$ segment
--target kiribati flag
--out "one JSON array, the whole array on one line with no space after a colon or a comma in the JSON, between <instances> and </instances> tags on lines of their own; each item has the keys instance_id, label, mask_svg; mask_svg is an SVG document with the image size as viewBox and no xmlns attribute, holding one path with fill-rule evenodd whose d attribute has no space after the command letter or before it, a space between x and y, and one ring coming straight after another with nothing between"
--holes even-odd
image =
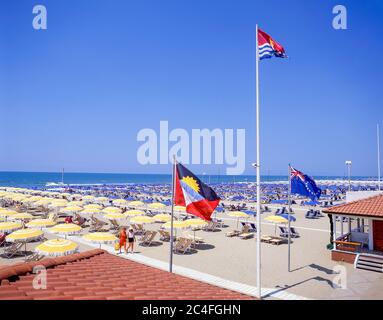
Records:
<instances>
[{"instance_id":1,"label":"kiribati flag","mask_svg":"<svg viewBox=\"0 0 383 320\"><path fill-rule=\"evenodd\" d=\"M312 201L318 200L320 197L321 193L321 189L317 187L317 186L314 180L308 176L290 166L290 170L291 176L290 175L291 183L291 193L299 194L305 196L309 197Z\"/></svg>"},{"instance_id":2,"label":"kiribati flag","mask_svg":"<svg viewBox=\"0 0 383 320\"><path fill-rule=\"evenodd\" d=\"M200 181L194 174L181 164L177 163L176 165L175 182L175 205L184 206L186 207L186 212L197 216L205 220L211 220L211 215L219 203L220 199L212 188Z\"/></svg>"},{"instance_id":3,"label":"kiribati flag","mask_svg":"<svg viewBox=\"0 0 383 320\"><path fill-rule=\"evenodd\" d=\"M273 57L273 56L283 58L287 58L287 55L285 53L285 49L276 41L263 31L259 29L258 30L258 38L259 54L259 58L260 60Z\"/></svg>"}]
</instances>

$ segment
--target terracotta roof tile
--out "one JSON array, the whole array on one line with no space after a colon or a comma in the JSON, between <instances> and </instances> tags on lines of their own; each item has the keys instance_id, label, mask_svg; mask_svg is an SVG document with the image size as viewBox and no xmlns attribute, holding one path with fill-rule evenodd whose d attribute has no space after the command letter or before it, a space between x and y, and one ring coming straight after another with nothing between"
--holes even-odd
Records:
<instances>
[{"instance_id":1,"label":"terracotta roof tile","mask_svg":"<svg viewBox=\"0 0 383 320\"><path fill-rule=\"evenodd\" d=\"M352 215L374 217L383 217L383 194L359 200L336 206L323 210L324 213L333 214Z\"/></svg>"},{"instance_id":2,"label":"terracotta roof tile","mask_svg":"<svg viewBox=\"0 0 383 320\"><path fill-rule=\"evenodd\" d=\"M0 269L0 299L34 299L39 300L43 299L50 300L98 300L125 299L138 300L147 299L151 300L160 299L166 300L174 299L254 299L252 297L187 278L144 265L112 255L103 250L96 249L81 253L58 258L45 259L36 263L27 263L14 265ZM33 289L32 284L35 275L30 274L34 265L45 265L47 269L47 289Z\"/></svg>"}]
</instances>

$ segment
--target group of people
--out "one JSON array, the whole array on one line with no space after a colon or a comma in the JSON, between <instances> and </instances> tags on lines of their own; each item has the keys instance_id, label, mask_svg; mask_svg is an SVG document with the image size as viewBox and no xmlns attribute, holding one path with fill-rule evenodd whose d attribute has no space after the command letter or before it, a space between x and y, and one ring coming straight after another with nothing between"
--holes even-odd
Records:
<instances>
[{"instance_id":1,"label":"group of people","mask_svg":"<svg viewBox=\"0 0 383 320\"><path fill-rule=\"evenodd\" d=\"M134 229L131 227L129 227L128 232L126 227L122 227L119 236L119 252L121 255L121 249L124 248L125 253L131 252L129 253L134 253L134 248L135 236ZM128 247L127 245L128 243Z\"/></svg>"}]
</instances>

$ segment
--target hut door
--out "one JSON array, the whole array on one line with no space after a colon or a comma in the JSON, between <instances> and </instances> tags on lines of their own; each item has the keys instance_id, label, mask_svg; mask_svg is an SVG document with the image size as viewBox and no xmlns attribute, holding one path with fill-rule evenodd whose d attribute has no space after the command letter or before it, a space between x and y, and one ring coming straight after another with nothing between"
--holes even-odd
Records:
<instances>
[{"instance_id":1,"label":"hut door","mask_svg":"<svg viewBox=\"0 0 383 320\"><path fill-rule=\"evenodd\" d=\"M383 251L383 221L379 221L375 220L373 222L373 232L374 246L374 250L379 251Z\"/></svg>"}]
</instances>

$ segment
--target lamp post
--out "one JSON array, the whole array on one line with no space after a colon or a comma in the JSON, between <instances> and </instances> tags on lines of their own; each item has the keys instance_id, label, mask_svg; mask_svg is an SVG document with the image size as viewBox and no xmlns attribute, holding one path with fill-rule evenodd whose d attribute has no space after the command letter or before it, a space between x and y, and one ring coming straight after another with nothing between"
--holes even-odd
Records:
<instances>
[{"instance_id":1,"label":"lamp post","mask_svg":"<svg viewBox=\"0 0 383 320\"><path fill-rule=\"evenodd\" d=\"M347 165L348 173L348 177L349 187L349 191L351 191L351 169L352 161L348 160L346 161L345 162L346 167Z\"/></svg>"}]
</instances>

